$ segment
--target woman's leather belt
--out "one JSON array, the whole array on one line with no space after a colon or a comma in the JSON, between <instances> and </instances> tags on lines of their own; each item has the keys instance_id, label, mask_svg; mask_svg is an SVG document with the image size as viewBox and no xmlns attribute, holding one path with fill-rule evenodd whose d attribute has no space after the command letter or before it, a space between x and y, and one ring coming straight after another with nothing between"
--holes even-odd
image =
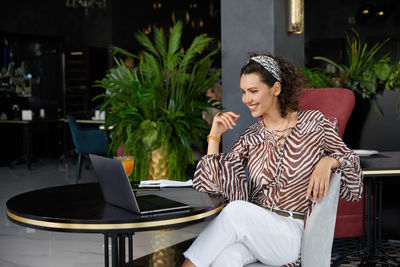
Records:
<instances>
[{"instance_id":1,"label":"woman's leather belt","mask_svg":"<svg viewBox=\"0 0 400 267\"><path fill-rule=\"evenodd\" d=\"M266 209L279 215L285 217L292 217L294 219L299 219L303 220L305 219L305 215L303 214L295 213L295 212L279 210L268 207L257 202L252 202L255 204Z\"/></svg>"},{"instance_id":2,"label":"woman's leather belt","mask_svg":"<svg viewBox=\"0 0 400 267\"><path fill-rule=\"evenodd\" d=\"M295 213L291 213L286 211L277 210L273 209L271 211L279 215L286 217L291 217L295 219L299 219L304 220L305 216L305 215ZM269 210L271 209L265 208Z\"/></svg>"}]
</instances>

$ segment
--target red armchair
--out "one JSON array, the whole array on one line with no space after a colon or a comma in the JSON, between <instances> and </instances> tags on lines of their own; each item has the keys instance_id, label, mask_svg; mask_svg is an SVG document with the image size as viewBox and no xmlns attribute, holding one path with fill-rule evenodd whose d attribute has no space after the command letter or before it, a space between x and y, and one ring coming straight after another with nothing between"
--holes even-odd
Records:
<instances>
[{"instance_id":1,"label":"red armchair","mask_svg":"<svg viewBox=\"0 0 400 267\"><path fill-rule=\"evenodd\" d=\"M300 110L319 110L327 117L336 117L339 122L339 128L338 133L341 138L343 137L346 126L354 107L355 101L354 93L348 89L336 88L321 88L317 89L311 88L304 88L299 98ZM338 238L362 236L362 201L356 202L349 202L339 199L334 238Z\"/></svg>"}]
</instances>

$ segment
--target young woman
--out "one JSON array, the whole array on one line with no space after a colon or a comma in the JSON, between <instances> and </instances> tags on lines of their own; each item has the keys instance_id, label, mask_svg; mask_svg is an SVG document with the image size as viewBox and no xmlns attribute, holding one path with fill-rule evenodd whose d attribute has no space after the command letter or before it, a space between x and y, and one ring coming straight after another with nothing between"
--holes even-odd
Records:
<instances>
[{"instance_id":1,"label":"young woman","mask_svg":"<svg viewBox=\"0 0 400 267\"><path fill-rule=\"evenodd\" d=\"M186 258L183 267L194 266L200 267L207 266L228 267L241 266L257 261L273 266L294 265L299 262L299 255L304 222L311 209L313 202L321 199L328 191L330 175L332 171L340 172L342 179L340 197L350 201L359 201L362 193L362 176L358 156L349 150L337 134L328 120L318 111L298 111L298 90L303 84L302 76L290 62L279 56L253 54L241 71L240 89L242 93L242 101L249 109L253 117L263 119L249 127L239 138L229 153L219 153L219 142L223 133L233 128L240 115L230 112L220 113L215 116L208 139L208 153L200 161L195 172L194 187L201 192L217 192L223 194L230 203L222 211L197 238L192 245L184 254ZM246 180L245 169L247 164L250 180Z\"/></svg>"}]
</instances>

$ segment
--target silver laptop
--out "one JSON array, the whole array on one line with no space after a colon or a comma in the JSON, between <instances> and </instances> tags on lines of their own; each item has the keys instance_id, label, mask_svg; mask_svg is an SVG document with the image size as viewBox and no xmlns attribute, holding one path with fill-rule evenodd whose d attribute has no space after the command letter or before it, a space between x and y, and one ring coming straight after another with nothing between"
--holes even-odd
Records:
<instances>
[{"instance_id":1,"label":"silver laptop","mask_svg":"<svg viewBox=\"0 0 400 267\"><path fill-rule=\"evenodd\" d=\"M190 206L173 200L155 195L151 195L135 196L134 194L128 177L121 161L95 155L89 154L90 159L97 175L98 180L106 202L121 208L140 214L145 214L168 211L185 209L190 208Z\"/></svg>"}]
</instances>

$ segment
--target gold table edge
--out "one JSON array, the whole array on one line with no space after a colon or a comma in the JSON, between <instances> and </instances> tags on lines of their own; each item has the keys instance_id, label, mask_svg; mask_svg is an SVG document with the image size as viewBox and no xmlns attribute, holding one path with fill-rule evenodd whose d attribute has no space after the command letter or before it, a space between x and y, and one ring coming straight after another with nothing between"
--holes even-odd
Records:
<instances>
[{"instance_id":1,"label":"gold table edge","mask_svg":"<svg viewBox=\"0 0 400 267\"><path fill-rule=\"evenodd\" d=\"M153 227L171 225L188 222L205 218L213 215L217 213L224 208L224 204L222 204L214 209L206 212L181 218L161 220L160 221L138 222L134 223L96 224L68 223L49 222L38 220L25 218L14 214L7 209L6 213L8 217L18 222L33 226L37 226L49 228L54 229L63 229L86 230L117 230L121 229L142 228L149 228Z\"/></svg>"},{"instance_id":2,"label":"gold table edge","mask_svg":"<svg viewBox=\"0 0 400 267\"><path fill-rule=\"evenodd\" d=\"M362 172L365 175L374 175L391 174L400 174L400 169L398 170L366 170Z\"/></svg>"}]
</instances>

